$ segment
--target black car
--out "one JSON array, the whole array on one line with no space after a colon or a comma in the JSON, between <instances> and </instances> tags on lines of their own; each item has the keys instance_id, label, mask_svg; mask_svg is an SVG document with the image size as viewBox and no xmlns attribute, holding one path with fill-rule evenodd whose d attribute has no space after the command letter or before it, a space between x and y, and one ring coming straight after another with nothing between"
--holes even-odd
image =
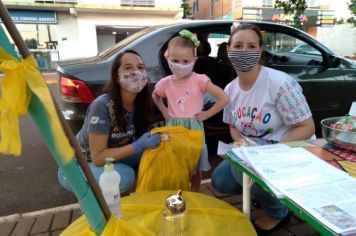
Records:
<instances>
[{"instance_id":1,"label":"black car","mask_svg":"<svg viewBox=\"0 0 356 236\"><path fill-rule=\"evenodd\" d=\"M337 55L331 50L307 34L297 29L285 25L263 22L257 22L237 21L241 23L251 23L257 25L263 33L264 45L264 64L269 67L286 72L296 79L301 85L312 112L315 124L318 128L322 119L329 117L346 115L353 100L356 100L356 65L355 61L348 60ZM140 54L146 66L149 78L153 85L162 78L171 73L164 57L164 53L167 47L167 41L177 35L180 30L187 29L197 34L199 40L207 40L210 44L212 51L217 48L220 43L228 40L233 21L208 21L195 21L151 27L145 29L121 41L95 57L59 62L58 67L58 82L62 99L61 108L64 115L74 132L78 131L82 124L88 106L102 91L103 86L110 78L110 68L114 58L121 51L131 48ZM231 67L210 60L205 66L205 70L196 72L205 72L215 84L223 88L235 76ZM209 137L220 138L229 137L228 127L222 123L222 114L220 113L205 122L207 139L209 142ZM297 49L303 45L313 53L300 53ZM204 59L201 64L204 70Z\"/></svg>"}]
</instances>

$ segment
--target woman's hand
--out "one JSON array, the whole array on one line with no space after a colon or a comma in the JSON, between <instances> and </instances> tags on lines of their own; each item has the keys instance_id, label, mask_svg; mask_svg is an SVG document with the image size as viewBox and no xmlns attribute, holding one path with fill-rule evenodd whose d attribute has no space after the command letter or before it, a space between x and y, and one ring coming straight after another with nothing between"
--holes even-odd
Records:
<instances>
[{"instance_id":1,"label":"woman's hand","mask_svg":"<svg viewBox=\"0 0 356 236\"><path fill-rule=\"evenodd\" d=\"M237 141L233 142L233 146L231 147L236 148L244 146L248 146L248 143L244 140L246 139L241 138L243 139L241 139Z\"/></svg>"},{"instance_id":2,"label":"woman's hand","mask_svg":"<svg viewBox=\"0 0 356 236\"><path fill-rule=\"evenodd\" d=\"M150 148L156 148L160 143L160 135L158 134L151 135L149 132L147 132L143 134L139 139L132 143L135 153L139 153L144 151L145 149Z\"/></svg>"}]
</instances>

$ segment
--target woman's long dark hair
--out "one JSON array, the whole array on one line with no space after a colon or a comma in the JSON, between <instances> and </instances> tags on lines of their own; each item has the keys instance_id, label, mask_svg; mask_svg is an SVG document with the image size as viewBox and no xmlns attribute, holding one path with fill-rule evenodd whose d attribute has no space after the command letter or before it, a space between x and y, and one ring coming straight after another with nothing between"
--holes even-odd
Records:
<instances>
[{"instance_id":1,"label":"woman's long dark hair","mask_svg":"<svg viewBox=\"0 0 356 236\"><path fill-rule=\"evenodd\" d=\"M111 78L104 88L104 92L110 94L112 99L114 103L115 114L117 121L117 125L121 127L126 131L127 127L127 123L124 117L125 111L122 100L120 86L118 79L118 69L121 65L121 60L124 55L128 53L134 54L141 58L139 54L132 50L125 50L117 55L117 56L114 60L111 70ZM135 128L135 136L139 137L148 130L150 119L153 113L152 93L150 85L150 82L148 82L141 92L138 93L135 99L135 108L134 112L133 121Z\"/></svg>"}]
</instances>

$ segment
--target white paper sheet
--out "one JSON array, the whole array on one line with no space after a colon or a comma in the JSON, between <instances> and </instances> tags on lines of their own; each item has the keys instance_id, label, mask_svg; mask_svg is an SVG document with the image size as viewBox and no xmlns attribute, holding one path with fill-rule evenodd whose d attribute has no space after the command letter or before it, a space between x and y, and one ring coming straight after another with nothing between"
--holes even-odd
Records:
<instances>
[{"instance_id":1,"label":"white paper sheet","mask_svg":"<svg viewBox=\"0 0 356 236\"><path fill-rule=\"evenodd\" d=\"M222 156L223 156L229 151L232 149L232 144L227 144L221 141L218 141L218 144L217 155Z\"/></svg>"},{"instance_id":2,"label":"white paper sheet","mask_svg":"<svg viewBox=\"0 0 356 236\"><path fill-rule=\"evenodd\" d=\"M345 235L356 232L356 179L350 176L346 173L332 166L314 155L303 148L289 148L274 146L266 149L251 148L247 147L240 150L253 168L261 177L267 183L275 188L317 219L336 233Z\"/></svg>"}]
</instances>

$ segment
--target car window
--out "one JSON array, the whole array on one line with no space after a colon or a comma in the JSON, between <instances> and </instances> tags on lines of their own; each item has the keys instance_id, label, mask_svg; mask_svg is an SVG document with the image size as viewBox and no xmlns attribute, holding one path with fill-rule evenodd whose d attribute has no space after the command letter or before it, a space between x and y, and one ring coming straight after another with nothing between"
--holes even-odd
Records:
<instances>
[{"instance_id":1,"label":"car window","mask_svg":"<svg viewBox=\"0 0 356 236\"><path fill-rule=\"evenodd\" d=\"M154 27L149 27L139 31L128 37L115 44L111 47L100 53L99 56L105 58L110 56L117 51L122 47L137 39L146 34L158 28L160 28L163 26L152 26Z\"/></svg>"},{"instance_id":2,"label":"car window","mask_svg":"<svg viewBox=\"0 0 356 236\"><path fill-rule=\"evenodd\" d=\"M208 41L210 44L211 48L211 52L209 56L213 57L217 57L218 50L220 45L224 42L228 42L228 40L230 36L229 34L215 33L211 33L210 35L209 33Z\"/></svg>"},{"instance_id":3,"label":"car window","mask_svg":"<svg viewBox=\"0 0 356 236\"><path fill-rule=\"evenodd\" d=\"M263 36L264 46L265 51L281 57L288 58L288 60L285 60L285 64L296 65L317 65L323 62L322 54L317 49L305 42L293 36L282 33L270 32L264 31L262 32Z\"/></svg>"}]
</instances>

